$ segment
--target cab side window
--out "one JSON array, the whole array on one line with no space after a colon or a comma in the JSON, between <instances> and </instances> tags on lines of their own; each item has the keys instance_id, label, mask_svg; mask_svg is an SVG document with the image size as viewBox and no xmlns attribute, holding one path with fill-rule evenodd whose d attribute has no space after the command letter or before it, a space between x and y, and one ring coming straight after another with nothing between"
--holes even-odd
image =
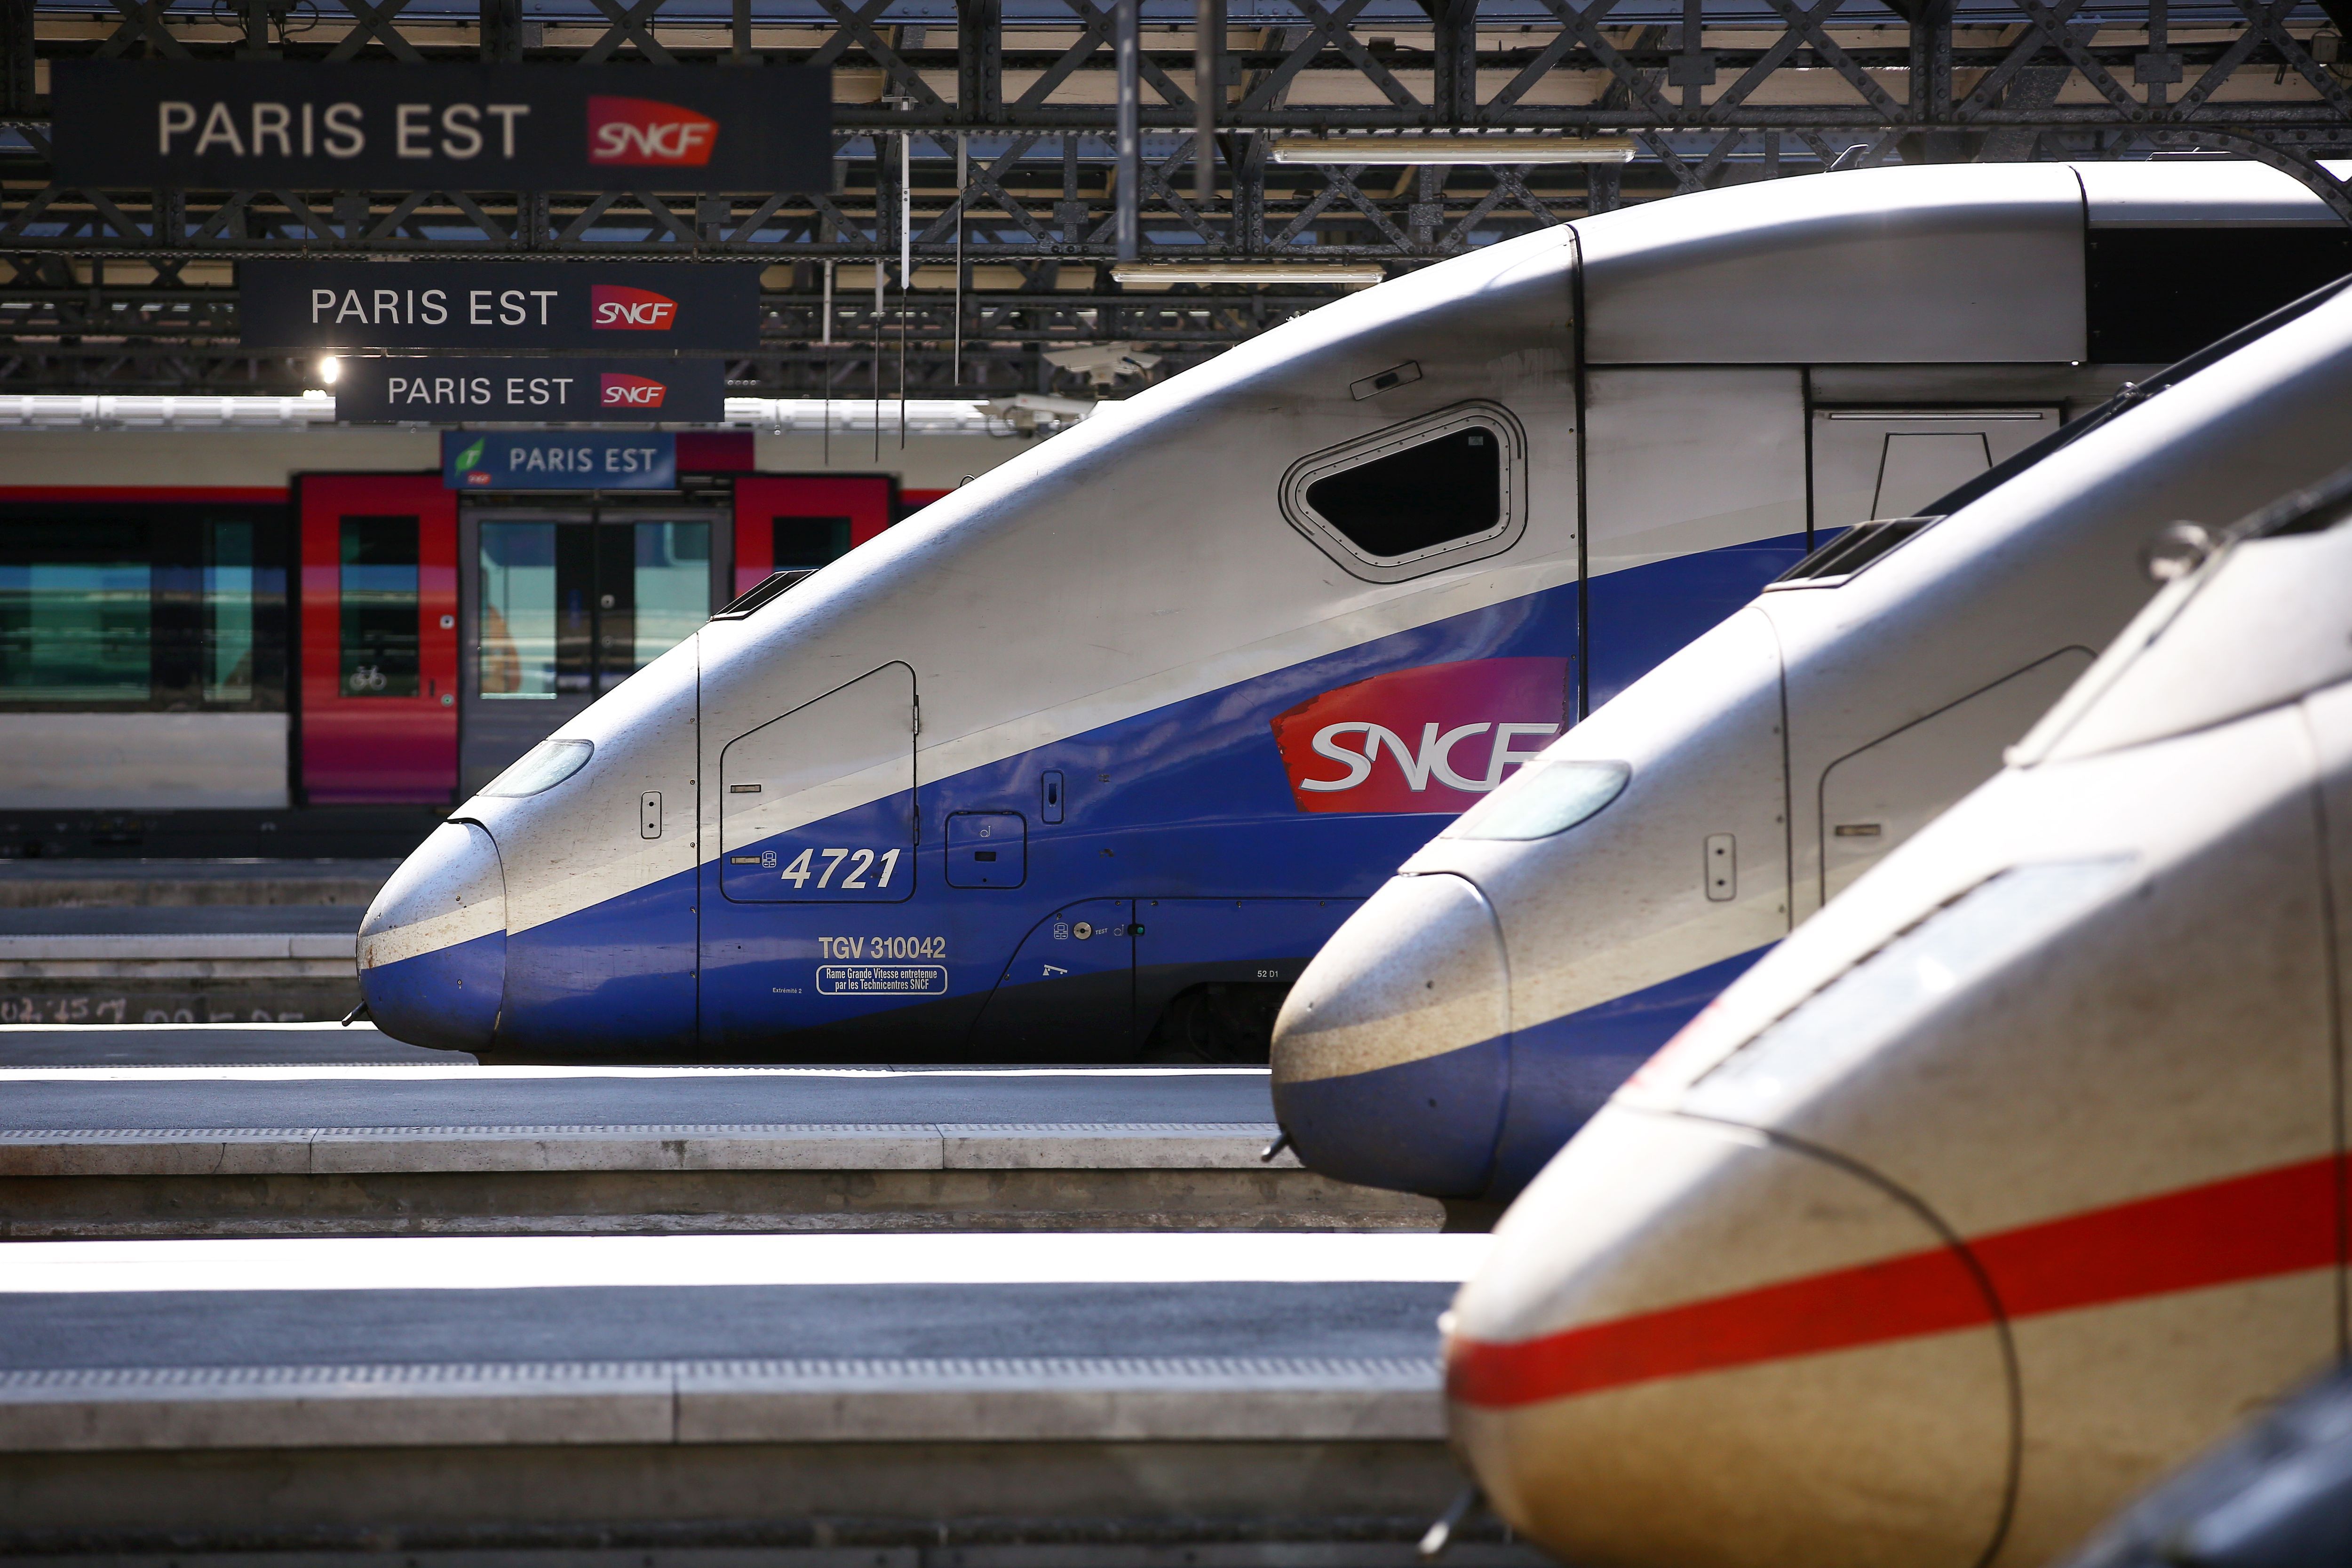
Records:
<instances>
[{"instance_id":1,"label":"cab side window","mask_svg":"<svg viewBox=\"0 0 2352 1568\"><path fill-rule=\"evenodd\" d=\"M1506 551L1524 529L1526 514L1526 441L1517 420L1497 404L1476 402L1462 404L1303 458L1286 475L1282 496L1284 514L1293 525L1355 575L1376 581L1401 580Z\"/></svg>"}]
</instances>

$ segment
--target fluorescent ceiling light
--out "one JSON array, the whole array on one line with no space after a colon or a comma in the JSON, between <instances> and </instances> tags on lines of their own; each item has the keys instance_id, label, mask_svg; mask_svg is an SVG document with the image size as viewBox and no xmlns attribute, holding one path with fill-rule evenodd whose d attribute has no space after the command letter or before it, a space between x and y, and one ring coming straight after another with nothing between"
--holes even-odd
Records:
<instances>
[{"instance_id":1,"label":"fluorescent ceiling light","mask_svg":"<svg viewBox=\"0 0 2352 1568\"><path fill-rule=\"evenodd\" d=\"M1368 135L1284 138L1272 142L1273 162L1284 164L1445 164L1622 163L1632 161L1636 148L1631 138L1497 134Z\"/></svg>"},{"instance_id":2,"label":"fluorescent ceiling light","mask_svg":"<svg viewBox=\"0 0 2352 1568\"><path fill-rule=\"evenodd\" d=\"M1376 284L1385 280L1386 271L1378 264L1201 262L1125 263L1113 267L1112 275L1119 283L1265 283L1286 282L1339 284Z\"/></svg>"}]
</instances>

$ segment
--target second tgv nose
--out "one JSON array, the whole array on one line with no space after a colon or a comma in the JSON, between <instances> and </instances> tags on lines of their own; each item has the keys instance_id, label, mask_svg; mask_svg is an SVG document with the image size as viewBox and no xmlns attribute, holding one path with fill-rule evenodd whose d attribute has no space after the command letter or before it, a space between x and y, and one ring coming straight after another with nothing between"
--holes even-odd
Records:
<instances>
[{"instance_id":1,"label":"second tgv nose","mask_svg":"<svg viewBox=\"0 0 2352 1568\"><path fill-rule=\"evenodd\" d=\"M1443 874L1395 877L1323 948L1294 987L1276 1022L1273 1048L1273 1090L1277 1119L1310 1168L1339 1179L1446 1196L1475 1196L1486 1184L1508 1086L1509 1027L1507 969L1499 928L1486 900L1467 879Z\"/></svg>"},{"instance_id":2,"label":"second tgv nose","mask_svg":"<svg viewBox=\"0 0 2352 1568\"><path fill-rule=\"evenodd\" d=\"M406 1043L437 1048L481 1051L492 1044L502 1004L506 967L506 892L499 850L489 833L476 823L449 822L437 828L381 889L362 922L357 953L362 990L371 1016L383 1031Z\"/></svg>"}]
</instances>

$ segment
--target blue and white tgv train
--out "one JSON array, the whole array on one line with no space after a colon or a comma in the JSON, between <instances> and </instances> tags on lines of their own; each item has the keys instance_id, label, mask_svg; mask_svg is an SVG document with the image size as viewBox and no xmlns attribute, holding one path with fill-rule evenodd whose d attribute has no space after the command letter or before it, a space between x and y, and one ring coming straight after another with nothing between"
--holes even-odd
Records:
<instances>
[{"instance_id":1,"label":"blue and white tgv train","mask_svg":"<svg viewBox=\"0 0 2352 1568\"><path fill-rule=\"evenodd\" d=\"M1647 1056L1796 925L1979 783L2154 592L2142 552L2168 522L2230 521L2341 464L2352 400L2352 289L2335 284L2167 373L2007 477L1957 491L1933 516L1872 522L1844 537L1660 666L1415 855L1319 954L1286 1001L1273 1047L1275 1110L1304 1162L1328 1175L1491 1206L1510 1200Z\"/></svg>"},{"instance_id":2,"label":"blue and white tgv train","mask_svg":"<svg viewBox=\"0 0 2352 1568\"><path fill-rule=\"evenodd\" d=\"M766 603L734 608L608 695L456 814L385 888L364 921L358 955L371 1016L415 1043L508 1054L1059 1059L1261 1052L1281 989L1389 869L1570 724L1806 553L1812 531L1910 507L2053 427L2065 405L2105 395L2130 369L2092 366L2101 262L2085 221L2305 224L2318 208L2280 176L2203 182L2188 211L2165 170L2047 166L1864 173L1681 198L1508 241L1331 305L1094 417Z\"/></svg>"}]
</instances>

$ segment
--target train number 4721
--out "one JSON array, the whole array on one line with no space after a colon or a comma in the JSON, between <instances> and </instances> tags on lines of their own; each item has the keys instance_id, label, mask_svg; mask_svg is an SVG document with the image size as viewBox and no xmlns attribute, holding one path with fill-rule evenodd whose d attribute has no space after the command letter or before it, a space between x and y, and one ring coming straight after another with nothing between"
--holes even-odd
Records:
<instances>
[{"instance_id":1,"label":"train number 4721","mask_svg":"<svg viewBox=\"0 0 2352 1568\"><path fill-rule=\"evenodd\" d=\"M869 848L805 848L779 872L780 879L793 882L796 889L805 889L813 879L819 889L862 890L888 888L903 851L895 847L879 854ZM813 863L822 857L822 867Z\"/></svg>"}]
</instances>

